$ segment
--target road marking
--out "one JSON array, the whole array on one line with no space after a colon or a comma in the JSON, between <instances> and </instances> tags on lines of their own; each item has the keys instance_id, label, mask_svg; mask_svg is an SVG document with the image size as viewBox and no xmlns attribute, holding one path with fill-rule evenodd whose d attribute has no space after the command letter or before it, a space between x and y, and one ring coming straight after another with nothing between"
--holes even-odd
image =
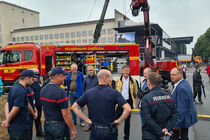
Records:
<instances>
[{"instance_id":1,"label":"road marking","mask_svg":"<svg viewBox=\"0 0 210 140\"><path fill-rule=\"evenodd\" d=\"M202 118L210 118L210 115L198 114L197 113L197 117ZM132 109L133 112L139 112L141 110L139 109Z\"/></svg>"},{"instance_id":2,"label":"road marking","mask_svg":"<svg viewBox=\"0 0 210 140\"><path fill-rule=\"evenodd\" d=\"M199 114L196 116L200 117L205 118L210 118L210 115L206 115Z\"/></svg>"}]
</instances>

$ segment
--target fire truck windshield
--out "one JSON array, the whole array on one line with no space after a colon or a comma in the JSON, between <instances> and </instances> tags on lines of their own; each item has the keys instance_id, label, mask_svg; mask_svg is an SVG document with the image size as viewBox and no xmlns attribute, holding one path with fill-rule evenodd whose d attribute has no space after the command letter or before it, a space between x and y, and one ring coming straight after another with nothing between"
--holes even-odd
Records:
<instances>
[{"instance_id":1,"label":"fire truck windshield","mask_svg":"<svg viewBox=\"0 0 210 140\"><path fill-rule=\"evenodd\" d=\"M7 51L6 54L7 58L6 56L7 60L6 59L7 63L21 62L21 51Z\"/></svg>"},{"instance_id":2,"label":"fire truck windshield","mask_svg":"<svg viewBox=\"0 0 210 140\"><path fill-rule=\"evenodd\" d=\"M3 60L4 52L1 51L0 54L0 67L3 63Z\"/></svg>"}]
</instances>

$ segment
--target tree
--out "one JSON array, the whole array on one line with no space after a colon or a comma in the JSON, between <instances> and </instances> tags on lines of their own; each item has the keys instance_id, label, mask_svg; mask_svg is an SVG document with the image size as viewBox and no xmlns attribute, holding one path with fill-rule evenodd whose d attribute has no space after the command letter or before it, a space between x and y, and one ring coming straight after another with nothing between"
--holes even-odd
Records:
<instances>
[{"instance_id":1,"label":"tree","mask_svg":"<svg viewBox=\"0 0 210 140\"><path fill-rule=\"evenodd\" d=\"M195 45L194 50L195 54L200 56L204 59L207 60L208 58L209 56L210 58L210 26L205 33L199 37Z\"/></svg>"}]
</instances>

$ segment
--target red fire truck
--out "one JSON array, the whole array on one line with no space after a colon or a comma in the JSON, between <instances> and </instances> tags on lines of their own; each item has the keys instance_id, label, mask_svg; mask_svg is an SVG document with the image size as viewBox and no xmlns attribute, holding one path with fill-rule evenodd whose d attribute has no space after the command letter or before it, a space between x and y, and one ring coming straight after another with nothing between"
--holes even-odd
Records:
<instances>
[{"instance_id":1,"label":"red fire truck","mask_svg":"<svg viewBox=\"0 0 210 140\"><path fill-rule=\"evenodd\" d=\"M123 65L128 64L131 68L131 76L139 76L140 72L139 68L139 45L129 44L120 44L112 45L114 44L86 45L46 45L40 46L36 44L32 43L20 43L18 44L11 44L1 49L0 56L0 74L5 87L11 87L19 78L22 71L26 69L38 68L40 71L40 75L45 76L54 66L62 66L66 71L70 71L70 66L73 62L78 64L79 70L85 73L85 67L88 65L94 65L97 73L97 71L102 68L107 68L111 70L113 74L121 74L121 69Z\"/></svg>"}]
</instances>

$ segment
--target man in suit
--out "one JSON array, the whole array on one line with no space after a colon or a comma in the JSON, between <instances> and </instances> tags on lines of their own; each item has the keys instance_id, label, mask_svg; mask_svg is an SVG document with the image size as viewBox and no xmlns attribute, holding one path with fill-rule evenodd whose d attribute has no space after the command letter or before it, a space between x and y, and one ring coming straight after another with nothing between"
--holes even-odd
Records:
<instances>
[{"instance_id":1,"label":"man in suit","mask_svg":"<svg viewBox=\"0 0 210 140\"><path fill-rule=\"evenodd\" d=\"M175 83L174 86L174 88L172 92L172 95L175 100L176 105L178 113L179 114L178 119L174 128L173 140L177 140L181 137L182 140L188 140L188 131L189 127L190 127L197 122L197 114L196 109L193 102L193 97L192 90L190 85L187 81L183 79L183 73L182 69L178 68L173 68L171 71L171 81Z\"/></svg>"}]
</instances>

